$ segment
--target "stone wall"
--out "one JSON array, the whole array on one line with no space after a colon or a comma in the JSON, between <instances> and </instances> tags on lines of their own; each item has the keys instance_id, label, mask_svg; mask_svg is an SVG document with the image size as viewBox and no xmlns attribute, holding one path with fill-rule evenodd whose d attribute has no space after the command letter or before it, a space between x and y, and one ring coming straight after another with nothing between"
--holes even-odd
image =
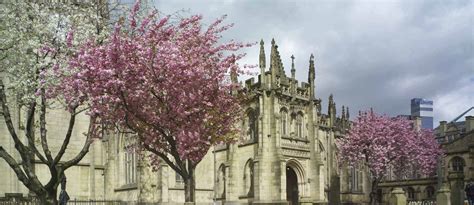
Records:
<instances>
[{"instance_id":1,"label":"stone wall","mask_svg":"<svg viewBox=\"0 0 474 205\"><path fill-rule=\"evenodd\" d=\"M102 176L104 171L103 146L101 141L97 140L91 147L91 151L79 162L78 166L72 167L66 171L67 182L67 190L71 198L84 199L99 199L104 198L104 181ZM47 122L47 137L49 148L54 158L63 143L69 120L69 114L63 110L47 110L46 120ZM63 156L62 161L68 160L74 157L79 153L83 146L86 138L83 134L87 132L89 121L87 116L81 114L76 117L75 125L68 148ZM7 193L21 193L28 196L29 192L18 179L9 166L1 158L0 163L0 171L3 175L0 175L0 196L4 196ZM14 148L13 141L6 128L3 116L0 120L0 142L6 149L10 153L16 153L12 155L18 160L19 156ZM27 142L23 131L25 124L24 120L25 114L25 110L11 106L12 109L11 114L15 113L13 119L18 134L25 144ZM50 177L50 174L46 167L38 159L36 162L36 173L40 181L45 184ZM42 149L38 139L37 146L42 153ZM39 136L39 130L37 130L34 136ZM22 120L18 120L20 115Z\"/></svg>"}]
</instances>

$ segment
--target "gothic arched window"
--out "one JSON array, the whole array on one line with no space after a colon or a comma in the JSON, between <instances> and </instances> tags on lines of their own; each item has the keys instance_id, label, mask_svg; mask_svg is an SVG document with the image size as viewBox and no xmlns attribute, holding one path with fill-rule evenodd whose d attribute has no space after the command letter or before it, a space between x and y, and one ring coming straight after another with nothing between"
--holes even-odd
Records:
<instances>
[{"instance_id":1,"label":"gothic arched window","mask_svg":"<svg viewBox=\"0 0 474 205\"><path fill-rule=\"evenodd\" d=\"M254 186L254 180L253 182L254 176L254 165L252 159L248 160L246 164L245 164L243 180L244 182L243 191L245 196L251 197L253 196Z\"/></svg>"},{"instance_id":2,"label":"gothic arched window","mask_svg":"<svg viewBox=\"0 0 474 205\"><path fill-rule=\"evenodd\" d=\"M222 164L219 168L218 172L217 173L216 186L216 190L217 198L225 198L225 178L225 166Z\"/></svg>"},{"instance_id":3,"label":"gothic arched window","mask_svg":"<svg viewBox=\"0 0 474 205\"><path fill-rule=\"evenodd\" d=\"M349 166L349 177L348 175L349 181L349 190L353 192L362 192L363 184L363 178L362 180L363 174L361 167Z\"/></svg>"},{"instance_id":4,"label":"gothic arched window","mask_svg":"<svg viewBox=\"0 0 474 205\"><path fill-rule=\"evenodd\" d=\"M415 191L412 187L408 187L406 190L407 194L407 198L410 200L414 200L415 198Z\"/></svg>"},{"instance_id":5,"label":"gothic arched window","mask_svg":"<svg viewBox=\"0 0 474 205\"><path fill-rule=\"evenodd\" d=\"M242 130L244 131L243 136L243 141L245 142L254 141L256 138L257 140L257 125L258 125L257 121L257 117L254 111L252 110L250 110L246 112L246 115L244 121L243 119Z\"/></svg>"},{"instance_id":6,"label":"gothic arched window","mask_svg":"<svg viewBox=\"0 0 474 205\"><path fill-rule=\"evenodd\" d=\"M452 159L452 170L456 172L463 172L464 166L464 160L460 157L457 156Z\"/></svg>"},{"instance_id":7,"label":"gothic arched window","mask_svg":"<svg viewBox=\"0 0 474 205\"><path fill-rule=\"evenodd\" d=\"M137 177L137 157L135 153L136 151L134 147L136 138L131 133L127 132L122 132L124 133L120 133L121 136L119 140L122 142L118 142L123 146L123 167L124 173L125 174L121 175L125 177L125 181L124 179L125 184L132 184L136 183Z\"/></svg>"},{"instance_id":8,"label":"gothic arched window","mask_svg":"<svg viewBox=\"0 0 474 205\"><path fill-rule=\"evenodd\" d=\"M359 191L363 192L363 172L364 174L362 166L359 166L358 170L357 168L358 174L357 172L358 176L357 174L358 180L358 187L357 187Z\"/></svg>"},{"instance_id":9,"label":"gothic arched window","mask_svg":"<svg viewBox=\"0 0 474 205\"><path fill-rule=\"evenodd\" d=\"M354 167L349 165L348 170L349 168L347 178L348 186L348 190L351 192L355 191L354 190Z\"/></svg>"},{"instance_id":10,"label":"gothic arched window","mask_svg":"<svg viewBox=\"0 0 474 205\"><path fill-rule=\"evenodd\" d=\"M435 190L433 186L428 186L426 189L426 195L428 199L430 199L434 198L435 194Z\"/></svg>"},{"instance_id":11,"label":"gothic arched window","mask_svg":"<svg viewBox=\"0 0 474 205\"><path fill-rule=\"evenodd\" d=\"M304 134L303 136L303 116L300 112L296 117L296 131L297 137L302 138L303 138Z\"/></svg>"},{"instance_id":12,"label":"gothic arched window","mask_svg":"<svg viewBox=\"0 0 474 205\"><path fill-rule=\"evenodd\" d=\"M135 151L133 150L129 151L125 151L124 154L124 161L125 167L124 165L125 179L125 183L127 184L131 184L136 183L137 174L136 173L136 160Z\"/></svg>"}]
</instances>

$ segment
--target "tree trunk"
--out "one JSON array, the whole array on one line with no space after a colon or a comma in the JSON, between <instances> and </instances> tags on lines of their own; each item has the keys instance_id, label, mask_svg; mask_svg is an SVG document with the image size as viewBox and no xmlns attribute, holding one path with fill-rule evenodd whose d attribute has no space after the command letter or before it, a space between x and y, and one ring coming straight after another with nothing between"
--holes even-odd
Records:
<instances>
[{"instance_id":1,"label":"tree trunk","mask_svg":"<svg viewBox=\"0 0 474 205\"><path fill-rule=\"evenodd\" d=\"M44 193L41 195L39 195L40 204L45 205L58 205L58 202L56 196L56 190L54 190L54 192L52 191Z\"/></svg>"},{"instance_id":2,"label":"tree trunk","mask_svg":"<svg viewBox=\"0 0 474 205\"><path fill-rule=\"evenodd\" d=\"M191 166L189 170L188 168L189 173L188 177L184 180L185 200L185 202L195 202L195 185L194 172L194 168L191 168Z\"/></svg>"},{"instance_id":3,"label":"tree trunk","mask_svg":"<svg viewBox=\"0 0 474 205\"><path fill-rule=\"evenodd\" d=\"M371 189L371 191L369 195L370 199L369 204L372 205L376 205L378 200L377 193L378 185L378 181L377 179L373 179Z\"/></svg>"}]
</instances>

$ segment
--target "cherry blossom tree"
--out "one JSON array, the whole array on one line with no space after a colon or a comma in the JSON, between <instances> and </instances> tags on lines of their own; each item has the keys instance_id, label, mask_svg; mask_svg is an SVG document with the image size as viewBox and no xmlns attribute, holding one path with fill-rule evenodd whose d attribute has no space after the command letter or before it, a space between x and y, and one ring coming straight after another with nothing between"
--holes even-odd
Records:
<instances>
[{"instance_id":1,"label":"cherry blossom tree","mask_svg":"<svg viewBox=\"0 0 474 205\"><path fill-rule=\"evenodd\" d=\"M223 17L206 26L202 22L202 16L198 15L179 19L174 19L169 16L160 16L156 10L143 18L136 17L140 4L136 3L128 17L116 25L110 37L102 44L98 44L93 41L84 44L65 70L58 69L55 74L62 80L56 90L52 90L51 93L63 93L69 106L87 102L91 108L88 115L99 116L104 123L129 129L136 133L139 147L149 152L151 165L157 168L159 163L163 161L184 178L186 202L194 202L195 188L194 170L213 144L233 141L238 131L236 126L241 113L240 101L242 97L232 89L237 89L235 82L230 84L227 79L230 73L235 81L237 74L244 71L235 63L245 55L238 50L251 45L235 42L221 42L221 33L233 25L222 25Z\"/></svg>"},{"instance_id":2,"label":"cherry blossom tree","mask_svg":"<svg viewBox=\"0 0 474 205\"><path fill-rule=\"evenodd\" d=\"M78 104L68 106L70 120L63 126L68 128L64 135L64 141L58 142L58 146L50 146L51 139L47 133L47 109L52 109L61 105L54 99L49 99L46 93L47 85L55 84L58 79L44 77L44 73L63 64L77 43L95 36L98 40L107 35L108 9L106 1L101 0L84 3L56 3L50 2L18 0L20 1L0 1L0 70L1 74L0 85L0 107L7 130L14 144L15 150L9 150L0 144L0 156L11 168L23 185L38 197L42 204L57 204L57 188L64 176L65 171L72 166L76 165L87 154L94 133L95 125L95 117L91 115L91 122L83 147L70 158L63 157L68 147L73 131L77 116L83 108ZM39 166L44 166L51 176L44 181L39 179L35 170L37 170L36 160L40 161ZM17 122L25 122L26 126L17 126ZM72 29L76 37L72 42ZM26 116L18 115L21 110ZM36 138L35 133L39 133Z\"/></svg>"},{"instance_id":3,"label":"cherry blossom tree","mask_svg":"<svg viewBox=\"0 0 474 205\"><path fill-rule=\"evenodd\" d=\"M337 142L340 152L339 157L342 162L353 166L361 164L367 167L371 182L370 204L376 204L376 192L378 188L378 184L391 172L400 176L406 175L408 171L415 167L421 170L425 174L429 175L435 172L438 157L443 154L440 147L437 143L431 131L418 129L414 128L413 123L405 118L400 117L394 118L382 115L378 115L372 111L361 113L351 127L346 137L338 140Z\"/></svg>"}]
</instances>

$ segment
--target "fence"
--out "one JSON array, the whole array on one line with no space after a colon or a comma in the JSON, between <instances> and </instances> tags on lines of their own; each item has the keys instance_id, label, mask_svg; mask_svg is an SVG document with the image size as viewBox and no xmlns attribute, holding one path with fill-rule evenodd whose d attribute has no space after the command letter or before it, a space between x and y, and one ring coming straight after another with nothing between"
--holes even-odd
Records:
<instances>
[{"instance_id":1,"label":"fence","mask_svg":"<svg viewBox=\"0 0 474 205\"><path fill-rule=\"evenodd\" d=\"M408 205L436 205L436 201L434 200L408 200Z\"/></svg>"},{"instance_id":2,"label":"fence","mask_svg":"<svg viewBox=\"0 0 474 205\"><path fill-rule=\"evenodd\" d=\"M6 194L6 196L4 197L0 197L0 205L38 205L40 204L38 199L33 197L24 197L20 194Z\"/></svg>"},{"instance_id":3,"label":"fence","mask_svg":"<svg viewBox=\"0 0 474 205\"><path fill-rule=\"evenodd\" d=\"M5 198L0 197L0 205L41 205L39 200L37 198L29 197L3 197ZM120 205L125 204L118 200L77 200L75 199L73 200L68 201L68 205Z\"/></svg>"},{"instance_id":4,"label":"fence","mask_svg":"<svg viewBox=\"0 0 474 205\"><path fill-rule=\"evenodd\" d=\"M70 200L69 202L68 200L68 205L121 205L122 203L121 201L115 200Z\"/></svg>"}]
</instances>

